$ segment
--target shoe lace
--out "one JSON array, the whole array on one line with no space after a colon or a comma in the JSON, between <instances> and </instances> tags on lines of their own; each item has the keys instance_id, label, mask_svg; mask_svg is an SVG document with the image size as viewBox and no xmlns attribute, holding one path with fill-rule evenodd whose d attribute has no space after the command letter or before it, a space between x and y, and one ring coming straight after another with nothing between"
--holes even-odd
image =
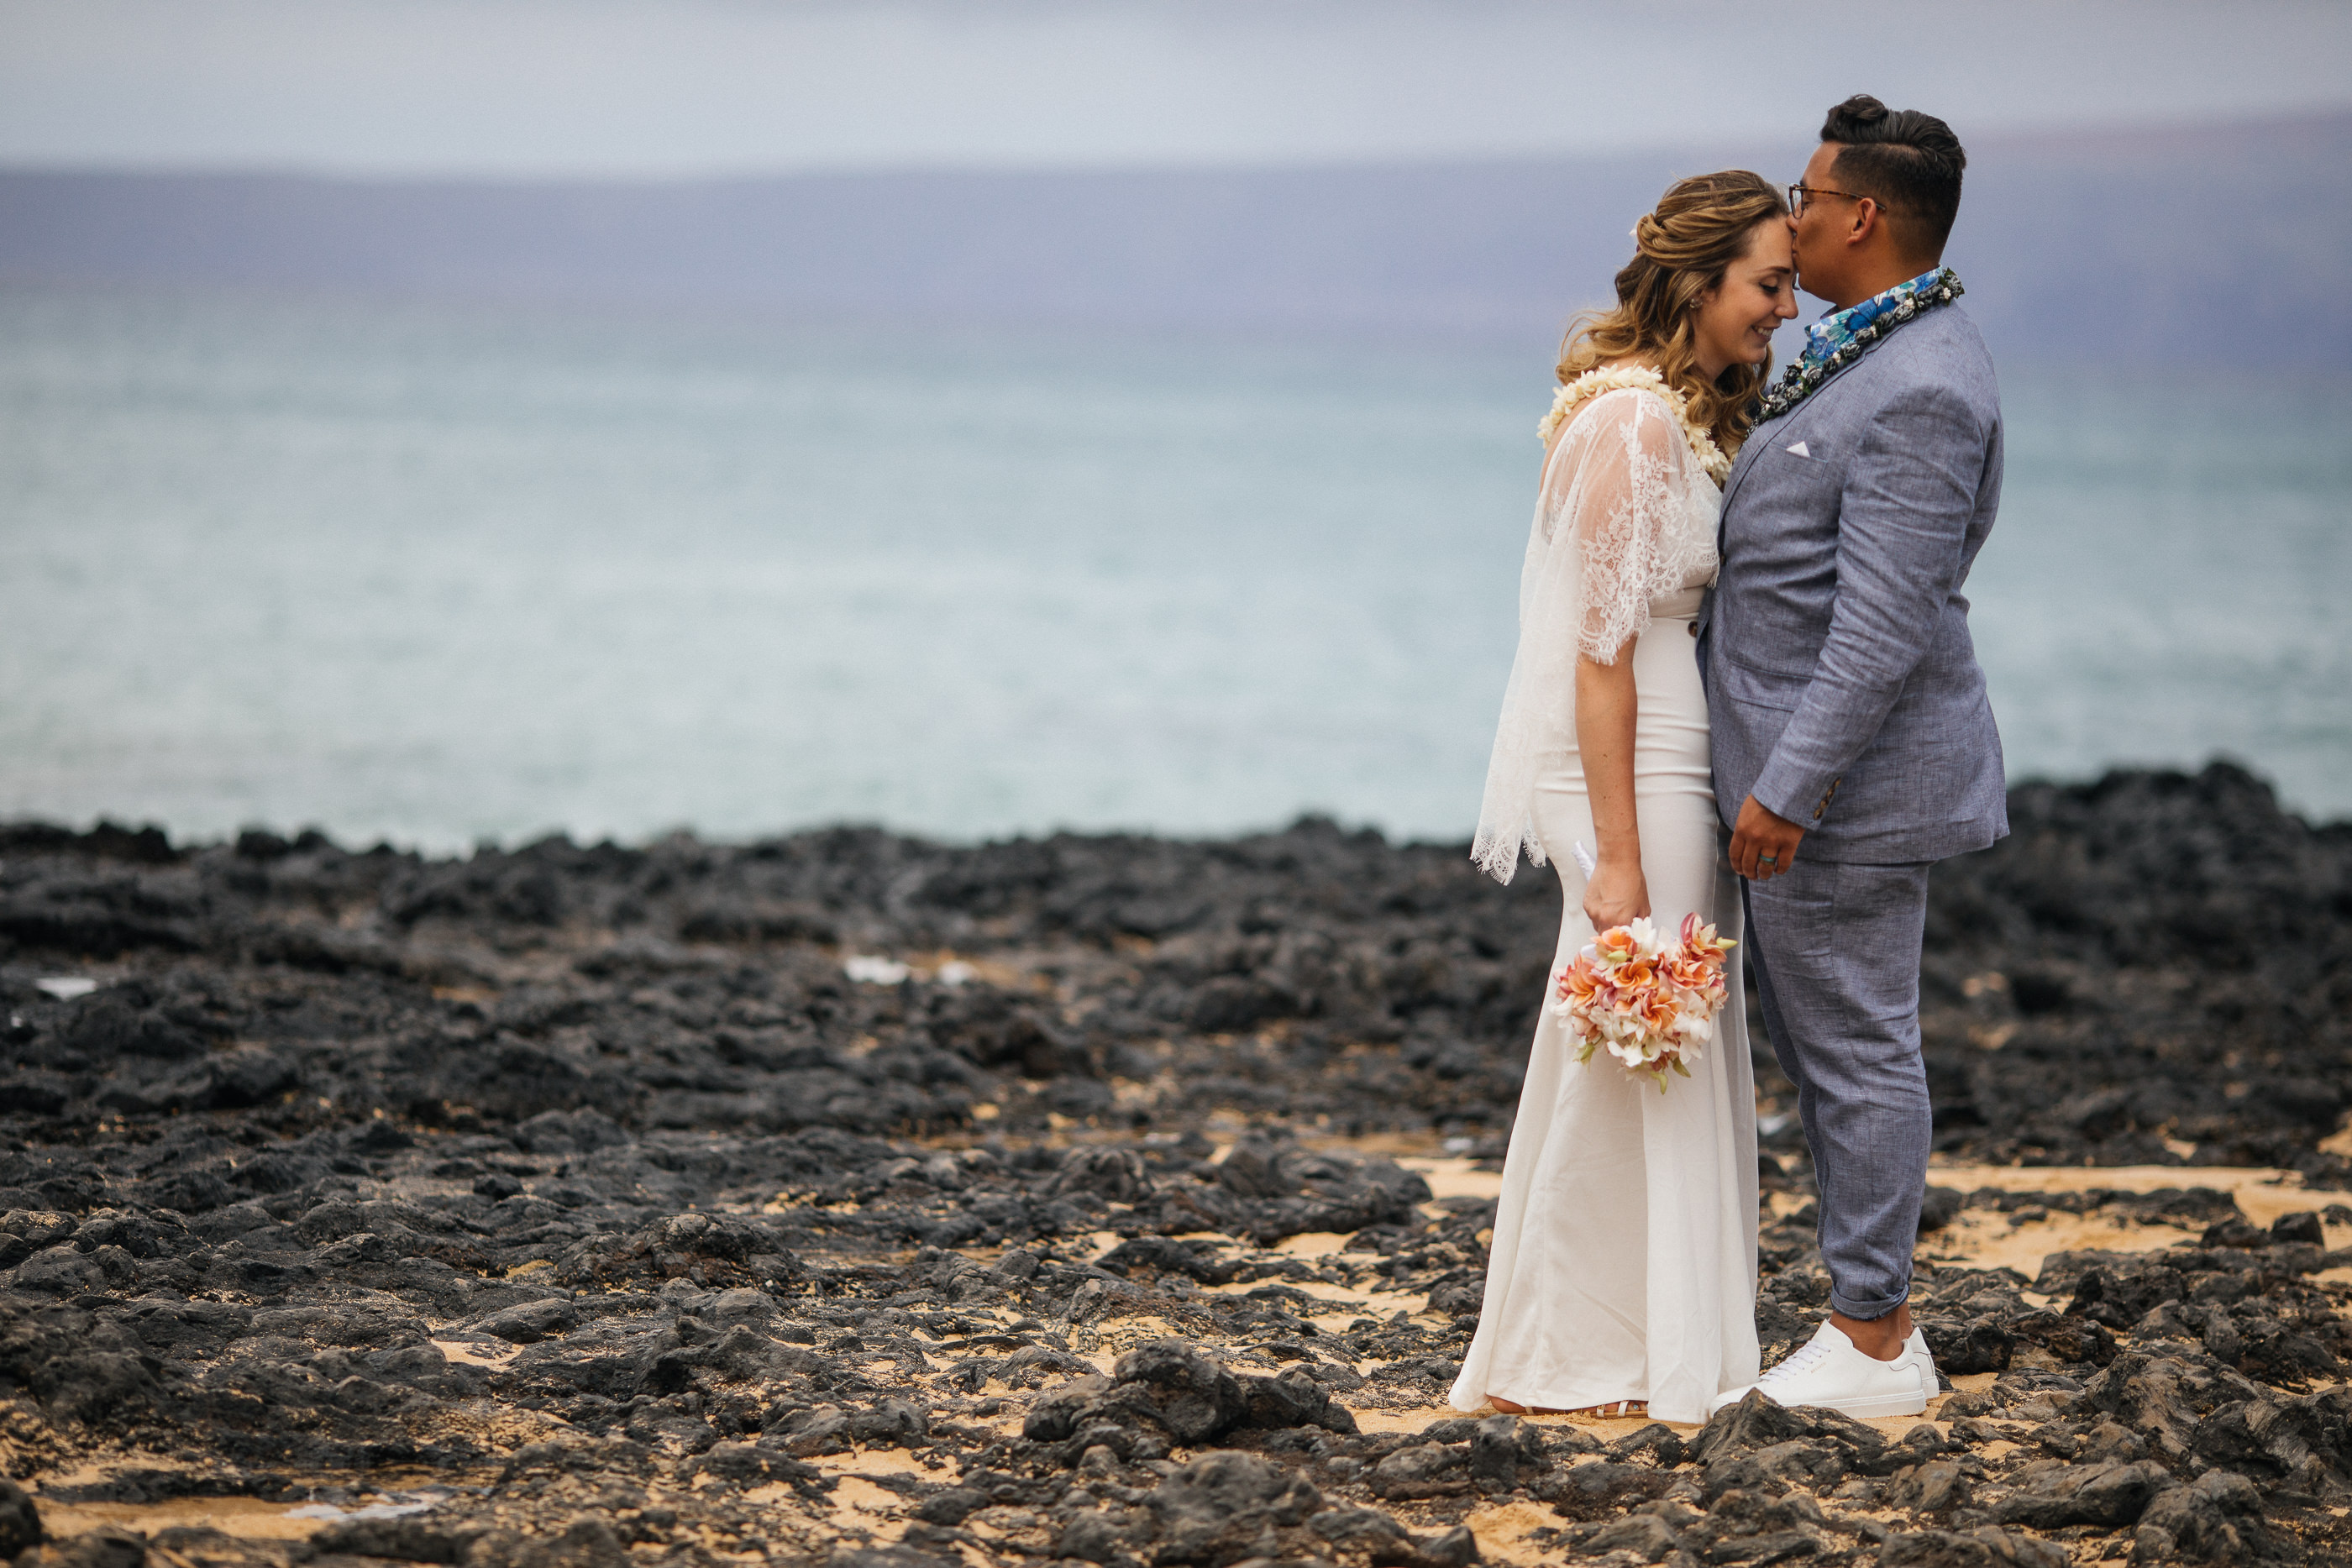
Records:
<instances>
[{"instance_id":1,"label":"shoe lace","mask_svg":"<svg viewBox=\"0 0 2352 1568\"><path fill-rule=\"evenodd\" d=\"M1758 1385L1769 1389L1811 1371L1830 1354L1830 1347L1816 1341L1808 1343L1762 1375Z\"/></svg>"}]
</instances>

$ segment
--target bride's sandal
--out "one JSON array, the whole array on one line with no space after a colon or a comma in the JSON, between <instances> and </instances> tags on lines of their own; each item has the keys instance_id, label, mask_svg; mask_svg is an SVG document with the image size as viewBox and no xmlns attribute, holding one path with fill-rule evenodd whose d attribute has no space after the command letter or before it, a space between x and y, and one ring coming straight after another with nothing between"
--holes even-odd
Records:
<instances>
[{"instance_id":1,"label":"bride's sandal","mask_svg":"<svg viewBox=\"0 0 2352 1568\"><path fill-rule=\"evenodd\" d=\"M1611 1419L1638 1417L1647 1415L1646 1402L1639 1400L1623 1400L1603 1405L1569 1409L1548 1407L1528 1407L1489 1395L1488 1403L1500 1413L1525 1416L1566 1416L1573 1418Z\"/></svg>"}]
</instances>

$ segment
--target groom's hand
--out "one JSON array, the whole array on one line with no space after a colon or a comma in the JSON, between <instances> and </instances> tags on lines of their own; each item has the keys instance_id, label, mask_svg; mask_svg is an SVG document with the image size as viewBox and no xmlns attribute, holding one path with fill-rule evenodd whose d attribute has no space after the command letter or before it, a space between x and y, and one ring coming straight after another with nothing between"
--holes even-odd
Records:
<instances>
[{"instance_id":1,"label":"groom's hand","mask_svg":"<svg viewBox=\"0 0 2352 1568\"><path fill-rule=\"evenodd\" d=\"M1744 800L1737 820L1728 852L1731 864L1739 876L1754 881L1768 880L1789 870L1805 830L1764 807L1751 795Z\"/></svg>"}]
</instances>

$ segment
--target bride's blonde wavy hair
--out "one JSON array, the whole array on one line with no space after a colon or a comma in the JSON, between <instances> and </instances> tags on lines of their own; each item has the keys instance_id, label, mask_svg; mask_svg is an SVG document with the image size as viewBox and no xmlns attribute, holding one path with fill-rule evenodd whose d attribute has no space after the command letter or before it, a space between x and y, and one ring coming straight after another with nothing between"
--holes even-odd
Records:
<instances>
[{"instance_id":1,"label":"bride's blonde wavy hair","mask_svg":"<svg viewBox=\"0 0 2352 1568\"><path fill-rule=\"evenodd\" d=\"M1664 382L1684 396L1692 423L1708 430L1726 455L1735 454L1750 428L1749 408L1766 378L1770 365L1733 364L1710 382L1695 363L1694 316L1701 296L1722 283L1731 264L1744 256L1756 225L1789 214L1785 198L1777 188L1751 172L1734 170L1685 178L1674 183L1635 226L1636 255L1614 277L1618 305L1609 311L1581 315L1570 322L1561 346L1557 375L1562 383L1604 364L1636 356L1654 361Z\"/></svg>"}]
</instances>

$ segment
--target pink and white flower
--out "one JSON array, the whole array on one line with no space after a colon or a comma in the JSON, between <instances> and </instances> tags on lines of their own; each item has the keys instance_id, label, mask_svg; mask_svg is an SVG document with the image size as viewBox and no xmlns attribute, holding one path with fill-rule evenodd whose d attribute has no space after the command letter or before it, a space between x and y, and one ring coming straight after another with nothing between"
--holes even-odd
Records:
<instances>
[{"instance_id":1,"label":"pink and white flower","mask_svg":"<svg viewBox=\"0 0 2352 1568\"><path fill-rule=\"evenodd\" d=\"M1727 998L1725 956L1734 945L1693 914L1685 916L1675 941L1662 944L1652 923L1645 918L1600 933L1556 978L1550 1008L1563 1018L1579 1047L1578 1061L1585 1063L1601 1048L1630 1071L1649 1074L1664 1092L1668 1071L1689 1078L1687 1063L1700 1060L1703 1048L1713 1040L1716 1018Z\"/></svg>"}]
</instances>

